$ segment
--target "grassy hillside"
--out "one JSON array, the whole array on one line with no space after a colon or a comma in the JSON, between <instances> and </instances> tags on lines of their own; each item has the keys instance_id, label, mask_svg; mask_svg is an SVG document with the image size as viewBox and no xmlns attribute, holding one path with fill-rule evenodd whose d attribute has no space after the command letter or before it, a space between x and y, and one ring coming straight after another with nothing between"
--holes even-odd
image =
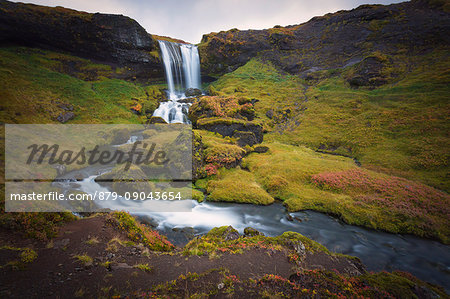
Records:
<instances>
[{"instance_id":1,"label":"grassy hillside","mask_svg":"<svg viewBox=\"0 0 450 299\"><path fill-rule=\"evenodd\" d=\"M56 122L56 118L63 110L58 107L56 101L73 105L75 117L70 123L139 123L143 120L129 109L139 104L143 110L147 107L154 109L157 105L157 100L163 96L159 85L147 86L141 85L119 79L115 79L124 69L112 67L108 65L97 64L91 61L64 54L54 52L22 47L2 47L0 51L0 79L3 83L0 92L2 100L0 118L4 123L49 123Z\"/></svg>"},{"instance_id":2,"label":"grassy hillside","mask_svg":"<svg viewBox=\"0 0 450 299\"><path fill-rule=\"evenodd\" d=\"M113 124L142 123L147 119L146 114L150 115L157 106L159 101L163 96L162 89L164 85L152 85L146 86L123 80L117 79L124 70L62 53L22 47L0 47L0 80L2 84L0 91L0 120L2 124L27 123L58 123L57 116L66 111L60 107L72 105L75 118L66 123L86 123ZM0 226L24 232L29 236L45 239L54 235L58 224L76 218L72 214L56 213L0 213ZM4 170L4 126L1 130L0 154L0 167ZM4 175L0 179L1 186L0 193L1 206L0 211L4 212Z\"/></svg>"},{"instance_id":3,"label":"grassy hillside","mask_svg":"<svg viewBox=\"0 0 450 299\"><path fill-rule=\"evenodd\" d=\"M448 170L449 125L448 118L450 107L448 100L450 78L448 53L442 50L434 52L422 57L403 58L402 67L410 69L408 73L403 75L390 84L377 88L352 88L346 79L354 71L355 67L315 72L304 79L280 73L269 63L254 59L232 73L223 76L210 87L213 93L224 95L237 95L260 100L255 106L258 116L265 121L266 127L271 133L265 136L265 140L279 141L287 144L304 145L316 150L356 158L364 167L417 180L446 191L450 190L450 186L446 177ZM265 114L269 111L274 115L270 120Z\"/></svg>"},{"instance_id":4,"label":"grassy hillside","mask_svg":"<svg viewBox=\"0 0 450 299\"><path fill-rule=\"evenodd\" d=\"M243 159L242 166L251 173L241 177L239 184L247 183L262 188L273 198L283 200L290 211L310 209L333 214L350 223L398 233L410 233L439 239L447 243L450 235L448 218L450 201L448 175L449 122L448 118L450 107L448 100L450 75L448 54L445 49L438 49L425 55L408 57L401 55L387 57L375 51L368 57L379 57L386 61L379 73L385 83L380 86L356 87L349 84L350 80L361 67L361 63L344 68L312 72L303 78L281 72L269 62L261 58L255 58L233 72L223 76L208 87L211 94L226 97L254 99L257 118L263 122L266 132L264 145L269 147L269 152L264 154L254 153ZM255 202L252 196L248 196L235 187L236 177L241 170L219 170L216 175L197 183L208 191L210 200L217 200L216 194L230 194L226 201Z\"/></svg>"}]
</instances>

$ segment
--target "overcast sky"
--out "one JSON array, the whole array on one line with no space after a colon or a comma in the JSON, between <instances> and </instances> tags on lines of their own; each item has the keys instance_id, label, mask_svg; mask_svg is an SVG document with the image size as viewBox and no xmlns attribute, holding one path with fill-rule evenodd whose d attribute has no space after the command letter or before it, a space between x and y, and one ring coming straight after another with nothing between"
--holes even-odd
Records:
<instances>
[{"instance_id":1,"label":"overcast sky","mask_svg":"<svg viewBox=\"0 0 450 299\"><path fill-rule=\"evenodd\" d=\"M314 17L344 9L351 9L363 4L386 4L404 2L400 0L260 0L24 0L14 2L25 2L51 6L61 6L83 11L119 14L126 15L138 21L149 33L168 36L181 39L193 43L199 43L203 34L234 28L243 29L259 29L270 28L276 25L290 25L302 23Z\"/></svg>"}]
</instances>

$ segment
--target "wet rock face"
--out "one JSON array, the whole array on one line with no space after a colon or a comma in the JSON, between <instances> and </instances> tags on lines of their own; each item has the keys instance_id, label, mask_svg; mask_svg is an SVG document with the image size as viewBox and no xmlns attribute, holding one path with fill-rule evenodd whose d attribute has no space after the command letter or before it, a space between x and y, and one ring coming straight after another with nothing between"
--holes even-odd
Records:
<instances>
[{"instance_id":1,"label":"wet rock face","mask_svg":"<svg viewBox=\"0 0 450 299\"><path fill-rule=\"evenodd\" d=\"M385 74L383 74L383 68L387 63L379 58L375 57L368 57L361 62L357 65L355 74L348 80L351 86L356 87L365 86L369 86L373 87L380 86L384 84L388 81Z\"/></svg>"},{"instance_id":2,"label":"wet rock face","mask_svg":"<svg viewBox=\"0 0 450 299\"><path fill-rule=\"evenodd\" d=\"M430 47L442 46L450 44L450 38L447 33L450 29L450 19L444 9L427 3L432 1L412 1L387 6L379 5L364 5L349 11L342 11L320 17L316 17L303 24L284 27L278 26L265 30L246 30L242 31L235 29L204 35L199 49L202 60L202 74L207 75L220 75L234 70L243 65L252 58L257 56L264 60L268 60L282 70L292 74L303 74L312 68L329 69L343 67L356 59L362 59L372 52L379 51L388 54L395 54L400 49L407 51L424 51Z\"/></svg>"},{"instance_id":3,"label":"wet rock face","mask_svg":"<svg viewBox=\"0 0 450 299\"><path fill-rule=\"evenodd\" d=\"M202 95L202 91L200 89L196 88L188 88L187 90L186 88L185 95L187 97L191 97L200 96Z\"/></svg>"},{"instance_id":4,"label":"wet rock face","mask_svg":"<svg viewBox=\"0 0 450 299\"><path fill-rule=\"evenodd\" d=\"M74 55L120 66L128 67L123 77L140 79L156 77L163 78L163 73L158 59L148 53L156 50L155 40L133 19L121 15L97 14L85 13L59 7L55 8L26 4L16 3L0 0L0 44L11 43L60 51L65 51Z\"/></svg>"},{"instance_id":5,"label":"wet rock face","mask_svg":"<svg viewBox=\"0 0 450 299\"><path fill-rule=\"evenodd\" d=\"M207 118L205 122L199 122L197 125L199 129L202 129L217 133L223 136L227 136L232 137L235 133L239 131L241 135L246 134L246 136L240 136L241 138L244 137L241 142L245 145L246 144L252 143L254 144L263 142L263 129L261 125L256 123L248 122L235 122L231 120L227 119L218 119L209 122ZM253 134L242 133L243 132L249 132Z\"/></svg>"},{"instance_id":6,"label":"wet rock face","mask_svg":"<svg viewBox=\"0 0 450 299\"><path fill-rule=\"evenodd\" d=\"M237 144L242 147L248 146L252 146L258 143L258 141L256 138L255 134L252 132L235 131L233 134L233 138L234 136L237 140Z\"/></svg>"}]
</instances>

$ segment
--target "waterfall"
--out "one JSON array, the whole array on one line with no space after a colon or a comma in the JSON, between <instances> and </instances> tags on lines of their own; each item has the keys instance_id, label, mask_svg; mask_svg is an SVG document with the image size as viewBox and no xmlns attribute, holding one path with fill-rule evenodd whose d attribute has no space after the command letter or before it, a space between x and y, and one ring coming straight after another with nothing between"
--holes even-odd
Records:
<instances>
[{"instance_id":1,"label":"waterfall","mask_svg":"<svg viewBox=\"0 0 450 299\"><path fill-rule=\"evenodd\" d=\"M160 103L160 106L155 111L153 115L161 117L169 123L189 123L187 116L189 104L179 102L179 100L186 98L184 93L187 88L201 88L200 69L200 61L197 47L194 45L169 42L160 40L159 43L163 65L165 70L168 92L169 101Z\"/></svg>"}]
</instances>

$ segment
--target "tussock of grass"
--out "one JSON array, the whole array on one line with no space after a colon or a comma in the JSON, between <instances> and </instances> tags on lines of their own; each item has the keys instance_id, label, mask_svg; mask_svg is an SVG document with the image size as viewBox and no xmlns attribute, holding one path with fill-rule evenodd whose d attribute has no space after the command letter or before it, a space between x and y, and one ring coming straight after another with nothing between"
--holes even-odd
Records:
<instances>
[{"instance_id":1,"label":"tussock of grass","mask_svg":"<svg viewBox=\"0 0 450 299\"><path fill-rule=\"evenodd\" d=\"M30 248L26 247L20 248L22 247L15 247L6 245L0 247L0 251L3 250L9 250L19 252L21 253L18 256L19 259L16 259L8 262L4 265L0 265L0 269L7 267L11 267L13 270L17 270L24 269L26 265L33 262L38 256L37 252Z\"/></svg>"},{"instance_id":2,"label":"tussock of grass","mask_svg":"<svg viewBox=\"0 0 450 299\"><path fill-rule=\"evenodd\" d=\"M171 251L174 249L174 245L169 242L166 237L159 234L158 232L154 231L140 223L132 216L125 212L113 212L107 216L109 216L107 220L110 224L127 233L128 238L132 241L143 243L147 247L152 250L157 251Z\"/></svg>"},{"instance_id":3,"label":"tussock of grass","mask_svg":"<svg viewBox=\"0 0 450 299\"><path fill-rule=\"evenodd\" d=\"M93 236L95 237L92 237L86 241L85 242L86 244L91 245L96 245L100 243L98 239L96 238L98 237Z\"/></svg>"},{"instance_id":4,"label":"tussock of grass","mask_svg":"<svg viewBox=\"0 0 450 299\"><path fill-rule=\"evenodd\" d=\"M147 264L137 264L133 266L133 267L141 270L145 272L151 272L153 268L151 267Z\"/></svg>"},{"instance_id":5,"label":"tussock of grass","mask_svg":"<svg viewBox=\"0 0 450 299\"><path fill-rule=\"evenodd\" d=\"M59 226L67 222L77 219L78 218L71 213L5 213L4 210L5 205L4 204L4 185L0 185L0 226L5 228L23 232L25 236L42 240L48 240L51 238L56 236Z\"/></svg>"},{"instance_id":6,"label":"tussock of grass","mask_svg":"<svg viewBox=\"0 0 450 299\"><path fill-rule=\"evenodd\" d=\"M84 255L75 255L74 258L78 260L77 261L81 262L84 266L87 266L92 265L93 261L92 257L91 257L86 254L82 254Z\"/></svg>"},{"instance_id":7,"label":"tussock of grass","mask_svg":"<svg viewBox=\"0 0 450 299\"><path fill-rule=\"evenodd\" d=\"M209 194L206 200L213 201L233 202L258 204L267 205L273 203L274 199L256 182L252 173L239 169L220 169L216 177L207 183L206 189Z\"/></svg>"}]
</instances>

